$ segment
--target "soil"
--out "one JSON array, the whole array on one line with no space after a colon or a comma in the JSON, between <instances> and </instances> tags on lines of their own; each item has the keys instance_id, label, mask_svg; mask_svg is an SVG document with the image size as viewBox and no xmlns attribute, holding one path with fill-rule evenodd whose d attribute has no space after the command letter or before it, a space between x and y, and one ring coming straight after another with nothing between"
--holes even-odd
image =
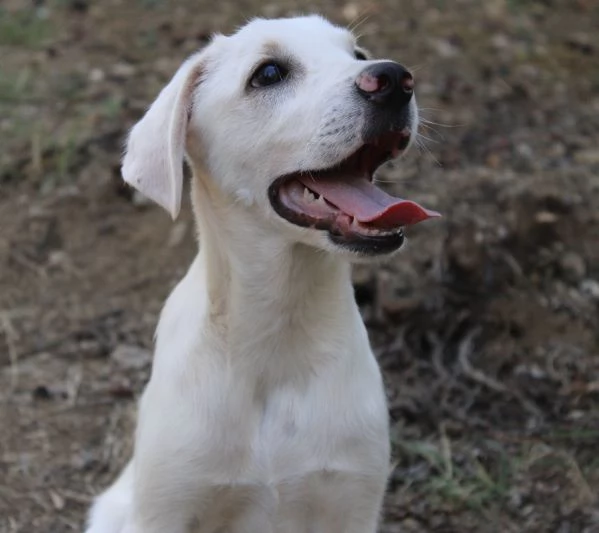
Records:
<instances>
[{"instance_id":1,"label":"soil","mask_svg":"<svg viewBox=\"0 0 599 533\"><path fill-rule=\"evenodd\" d=\"M257 1L75 0L3 1L0 12L0 532L53 533L80 531L90 500L112 480L129 455L136 400L149 376L153 332L164 298L184 273L197 248L188 200L177 222L120 184L119 161L125 135L183 59L217 31L229 32L250 17L320 12L341 24L354 26L374 55L399 59L414 70L423 118L419 148L378 175L390 190L444 213L442 219L410 229L407 248L388 264L355 269L356 295L385 375L392 419L395 466L386 500L382 532L512 532L599 533L599 4L593 0L420 0L413 2L374 0L261 3Z\"/></svg>"}]
</instances>

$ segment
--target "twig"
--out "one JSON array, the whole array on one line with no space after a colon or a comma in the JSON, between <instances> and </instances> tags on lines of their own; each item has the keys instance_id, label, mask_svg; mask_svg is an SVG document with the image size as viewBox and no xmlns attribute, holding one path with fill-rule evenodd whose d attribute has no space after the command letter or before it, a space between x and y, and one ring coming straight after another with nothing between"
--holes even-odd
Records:
<instances>
[{"instance_id":1,"label":"twig","mask_svg":"<svg viewBox=\"0 0 599 533\"><path fill-rule=\"evenodd\" d=\"M458 359L462 372L469 378L478 383L479 383L492 390L501 393L510 393L509 389L500 382L486 375L481 371L474 368L470 362L469 357L473 350L473 344L474 340L480 333L480 328L473 328L470 332L466 334L464 338L460 343L458 349Z\"/></svg>"},{"instance_id":2,"label":"twig","mask_svg":"<svg viewBox=\"0 0 599 533\"><path fill-rule=\"evenodd\" d=\"M538 418L542 418L542 412L531 402L524 397L517 391L508 389L504 384L485 374L481 371L473 367L470 362L469 357L473 350L474 339L480 334L480 328L476 327L465 335L458 348L458 359L462 371L467 377L480 384L498 393L510 395L519 401L524 408Z\"/></svg>"},{"instance_id":3,"label":"twig","mask_svg":"<svg viewBox=\"0 0 599 533\"><path fill-rule=\"evenodd\" d=\"M18 370L17 366L18 358L16 343L19 339L19 336L13 325L8 312L2 311L0 314L0 325L5 334L11 370L10 375L10 385L11 391L14 391L18 383Z\"/></svg>"}]
</instances>

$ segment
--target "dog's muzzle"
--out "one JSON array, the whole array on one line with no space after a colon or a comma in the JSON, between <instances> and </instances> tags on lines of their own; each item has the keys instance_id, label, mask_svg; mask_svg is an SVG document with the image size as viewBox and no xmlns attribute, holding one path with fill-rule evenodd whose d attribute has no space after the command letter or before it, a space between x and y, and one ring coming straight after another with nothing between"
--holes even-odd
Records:
<instances>
[{"instance_id":1,"label":"dog's muzzle","mask_svg":"<svg viewBox=\"0 0 599 533\"><path fill-rule=\"evenodd\" d=\"M414 133L415 119L414 81L411 73L400 64L389 61L372 62L355 79L354 88L361 106L365 107L365 119L362 133L363 145L340 161L334 161L326 168L304 169L279 177L269 187L269 199L275 211L283 218L295 225L328 231L330 240L363 255L373 255L390 253L400 247L403 241L403 228L440 215L435 211L429 210L414 202L393 196L378 187L373 178L375 171L385 162L396 157L407 148Z\"/></svg>"}]
</instances>

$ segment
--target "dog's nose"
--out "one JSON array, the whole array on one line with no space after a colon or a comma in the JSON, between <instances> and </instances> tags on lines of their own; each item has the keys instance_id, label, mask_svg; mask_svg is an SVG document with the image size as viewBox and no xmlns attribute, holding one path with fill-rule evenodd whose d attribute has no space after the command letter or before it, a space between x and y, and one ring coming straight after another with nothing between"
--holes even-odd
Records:
<instances>
[{"instance_id":1,"label":"dog's nose","mask_svg":"<svg viewBox=\"0 0 599 533\"><path fill-rule=\"evenodd\" d=\"M363 98L378 104L392 104L403 106L408 104L413 95L414 81L411 73L404 67L397 63L388 61L373 64L368 67L359 74L355 82L358 91Z\"/></svg>"}]
</instances>

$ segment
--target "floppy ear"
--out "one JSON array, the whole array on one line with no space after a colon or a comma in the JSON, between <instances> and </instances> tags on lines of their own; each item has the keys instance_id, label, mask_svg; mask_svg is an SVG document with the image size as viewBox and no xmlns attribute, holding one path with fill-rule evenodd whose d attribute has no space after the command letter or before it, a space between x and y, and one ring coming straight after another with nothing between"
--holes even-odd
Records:
<instances>
[{"instance_id":1,"label":"floppy ear","mask_svg":"<svg viewBox=\"0 0 599 533\"><path fill-rule=\"evenodd\" d=\"M144 116L132 129L128 139L122 167L122 174L125 181L167 210L175 220L180 210L183 181L183 169L186 135L190 115L194 91L200 78L202 67L201 52L190 58L182 65L169 83L161 92Z\"/></svg>"}]
</instances>

